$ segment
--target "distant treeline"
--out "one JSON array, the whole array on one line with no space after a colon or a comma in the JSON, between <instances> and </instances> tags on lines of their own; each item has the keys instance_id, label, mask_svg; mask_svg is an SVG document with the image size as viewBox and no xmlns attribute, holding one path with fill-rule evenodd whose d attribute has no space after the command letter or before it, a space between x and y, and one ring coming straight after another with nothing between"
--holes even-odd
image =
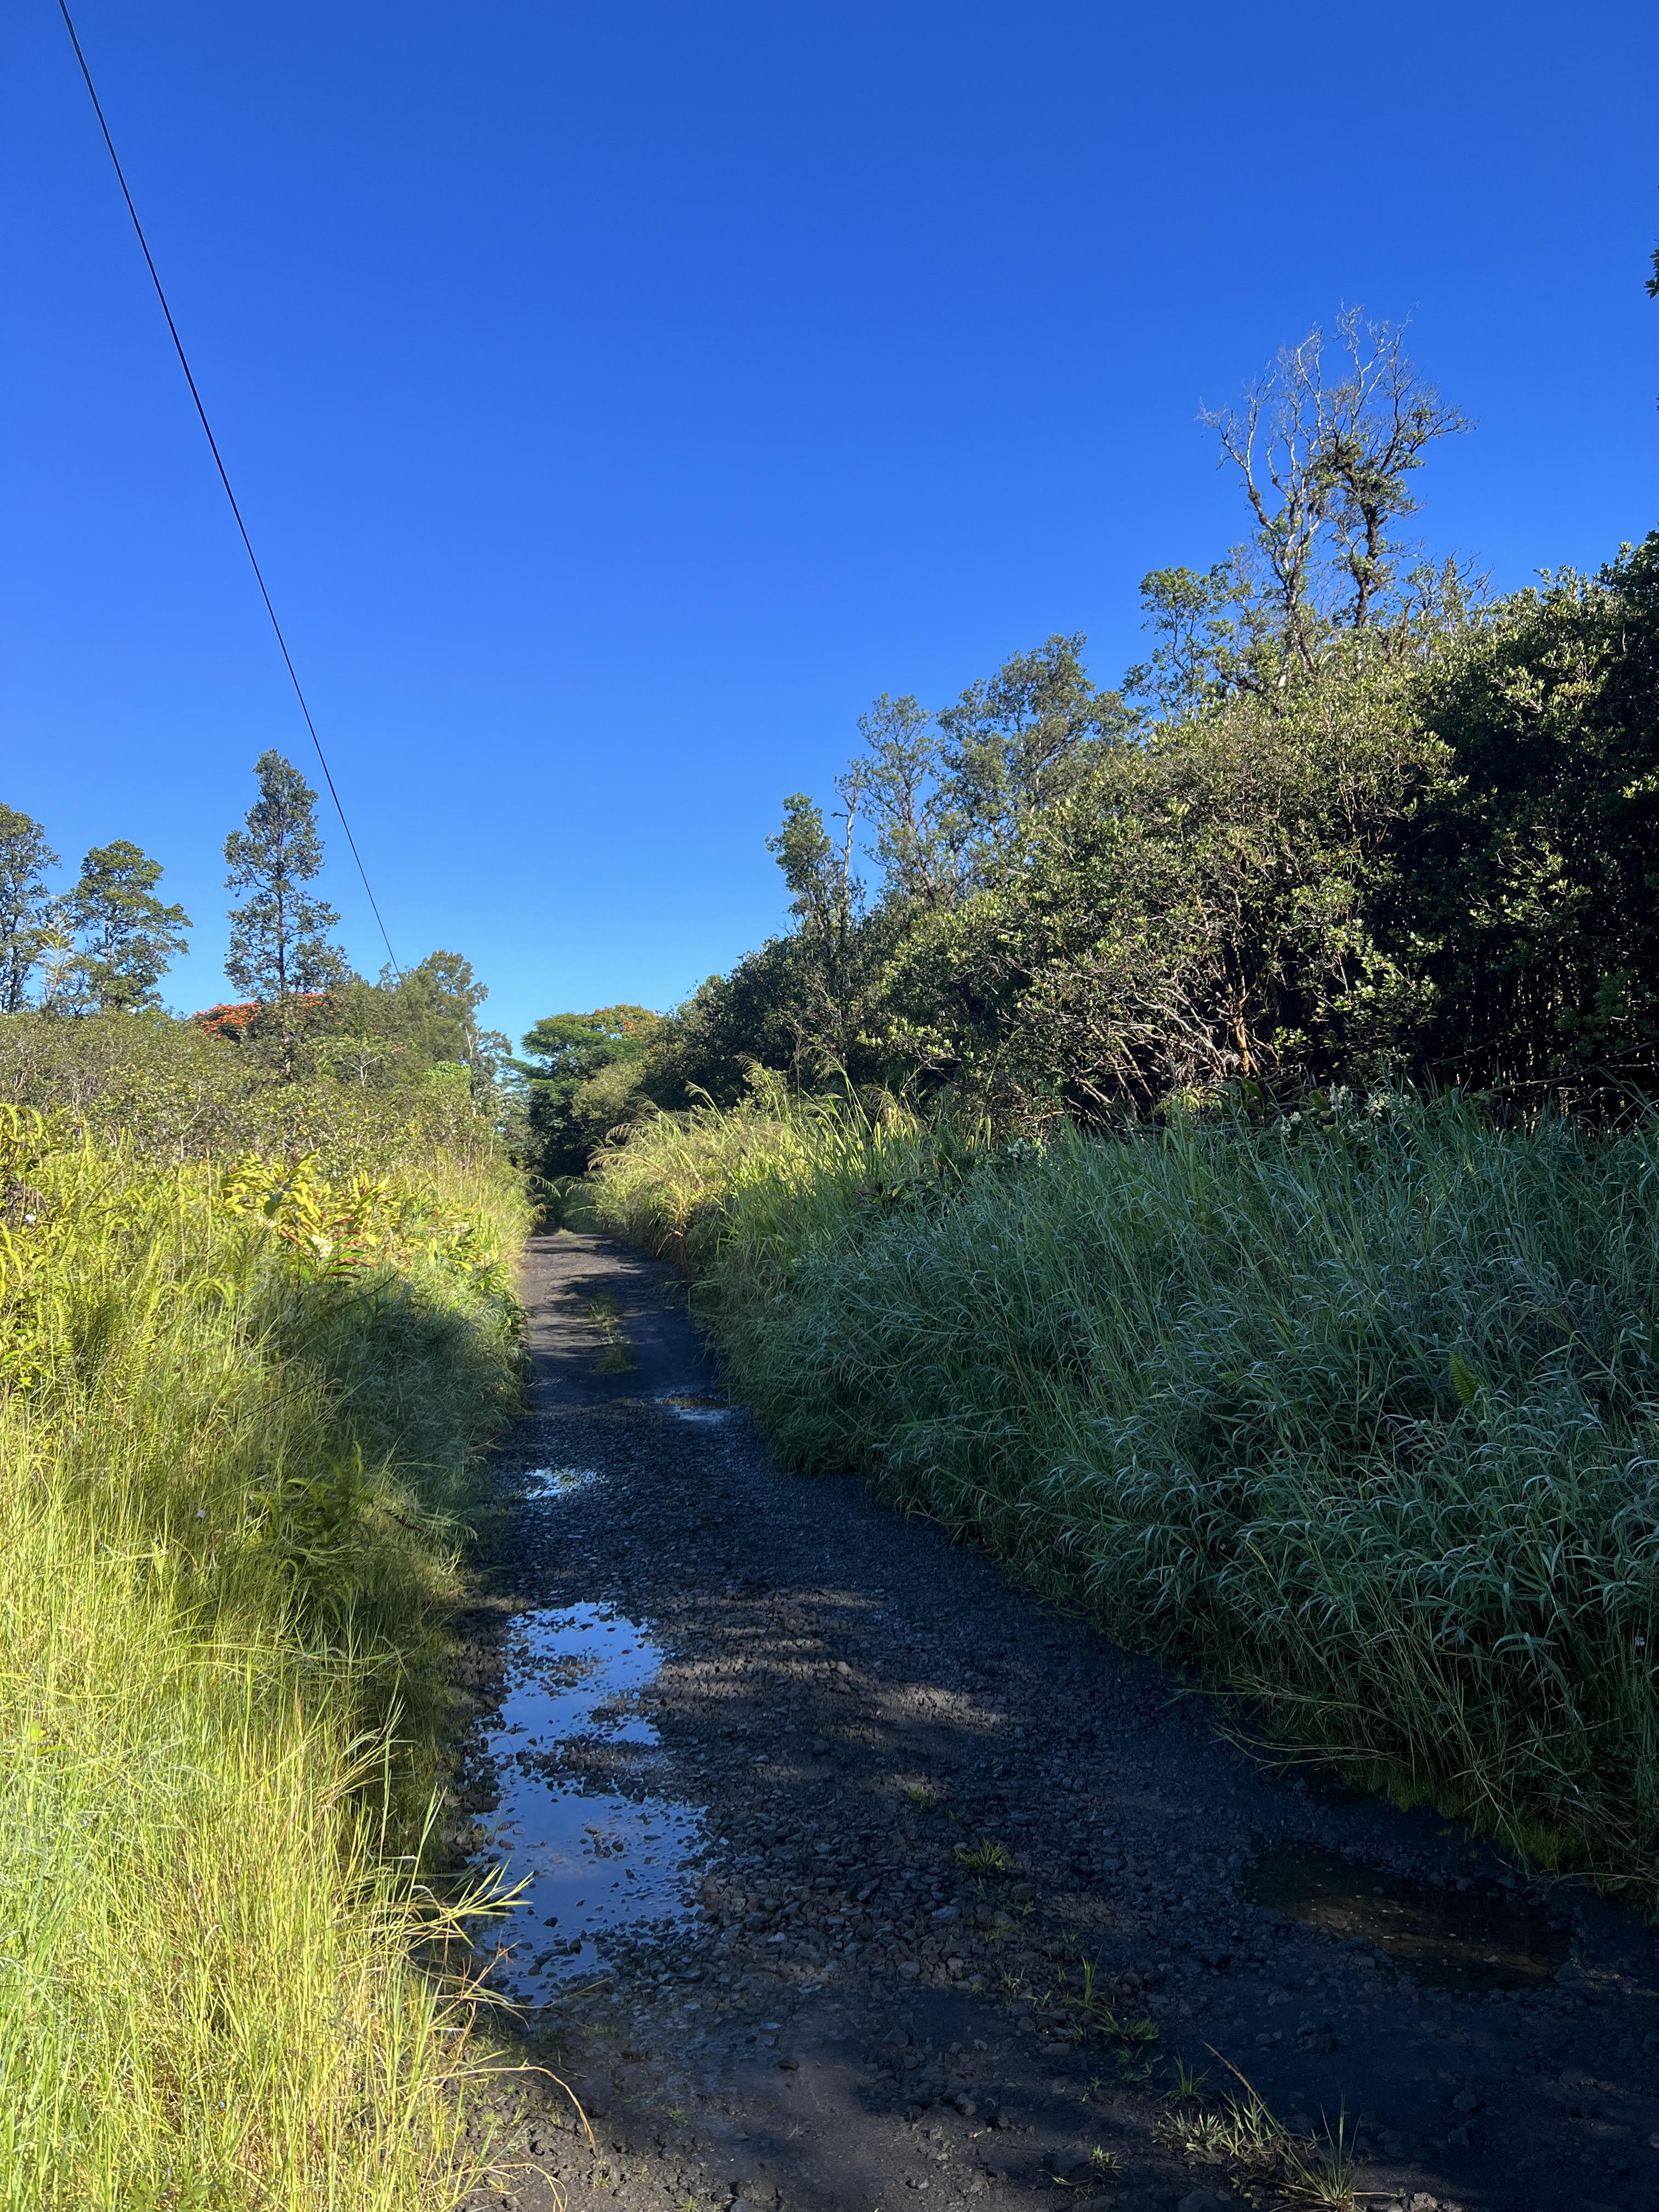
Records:
<instances>
[{"instance_id":1,"label":"distant treeline","mask_svg":"<svg viewBox=\"0 0 1659 2212\"><path fill-rule=\"evenodd\" d=\"M374 983L356 974L332 935L339 915L310 889L324 864L314 793L283 756L268 750L254 763L258 797L222 848L234 892L227 975L246 997L180 1021L161 1009L160 983L187 945L188 916L157 896L162 866L125 839L88 851L71 886L54 890L49 875L59 864L42 825L18 810L0 805L0 1100L42 1110L61 1106L112 1136L123 1131L149 1152L180 1157L226 1147L284 1150L315 1144L342 1158L403 1141L410 1112L431 1142L444 1130L464 1151L477 1142L477 1111L503 1124L513 1105L495 1084L508 1041L477 1021L487 991L462 955L439 950L401 972L388 965ZM413 1087L423 1094L417 1109L403 1096Z\"/></svg>"},{"instance_id":2,"label":"distant treeline","mask_svg":"<svg viewBox=\"0 0 1659 2212\"><path fill-rule=\"evenodd\" d=\"M656 1106L738 1097L757 1063L815 1088L828 1080L954 1094L1001 1117L1099 1120L1243 1084L1269 1096L1315 1085L1401 1081L1618 1099L1651 1084L1659 1030L1659 534L1620 553L1594 578L1564 570L1500 597L1459 563L1429 564L1401 544L1415 472L1437 440L1468 428L1407 358L1399 331L1349 316L1279 356L1234 409L1206 416L1245 495L1246 540L1210 569L1155 571L1141 586L1152 652L1111 690L1091 681L1079 636L1052 636L936 712L884 694L861 720L861 750L838 781L836 815L797 793L771 846L791 890L794 923L660 1021L634 1007L556 1018L525 1040L544 1171L574 1171L610 1128Z\"/></svg>"}]
</instances>

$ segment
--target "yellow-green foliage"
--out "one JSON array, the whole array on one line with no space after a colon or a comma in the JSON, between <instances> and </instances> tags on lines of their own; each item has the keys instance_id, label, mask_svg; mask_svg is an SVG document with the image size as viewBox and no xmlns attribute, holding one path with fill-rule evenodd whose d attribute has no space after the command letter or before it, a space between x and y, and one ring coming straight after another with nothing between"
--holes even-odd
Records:
<instances>
[{"instance_id":1,"label":"yellow-green foliage","mask_svg":"<svg viewBox=\"0 0 1659 2212\"><path fill-rule=\"evenodd\" d=\"M1372 1781L1462 1812L1542 1856L1659 1893L1659 1359L1652 1306L1659 1265L1659 1123L1592 1137L1555 1118L1504 1127L1468 1104L1346 1101L1266 1123L1188 1117L1108 1139L972 1145L904 1117L771 1100L732 1113L649 1122L600 1169L600 1217L691 1262L732 1370L789 1464L866 1468L891 1498L1002 1551L1034 1582L1127 1640L1191 1659Z\"/></svg>"},{"instance_id":2,"label":"yellow-green foliage","mask_svg":"<svg viewBox=\"0 0 1659 2212\"><path fill-rule=\"evenodd\" d=\"M468 1453L514 1395L519 1352L505 1276L520 1208L488 1168L427 1164L332 1183L319 1166L159 1167L12 1108L0 1109L0 2206L228 2212L444 2205L464 2186L452 2082L465 2034L465 2009L410 1962L437 1917L383 1824L397 1753L374 1724L420 1693L441 1608L454 1588L454 1522Z\"/></svg>"},{"instance_id":3,"label":"yellow-green foliage","mask_svg":"<svg viewBox=\"0 0 1659 2212\"><path fill-rule=\"evenodd\" d=\"M186 1022L147 1013L112 1012L71 1019L26 1011L0 1017L0 1101L63 1112L76 1127L131 1144L149 1158L233 1158L249 1153L276 1159L318 1152L336 1173L354 1166L380 1174L407 1160L436 1158L485 1168L495 1149L489 1122L473 1109L466 1068L444 1062L408 1079L352 1080L343 1038L327 1038L303 1045L288 1073L276 1046L239 1046ZM316 1066L319 1060L337 1066L331 1075Z\"/></svg>"}]
</instances>

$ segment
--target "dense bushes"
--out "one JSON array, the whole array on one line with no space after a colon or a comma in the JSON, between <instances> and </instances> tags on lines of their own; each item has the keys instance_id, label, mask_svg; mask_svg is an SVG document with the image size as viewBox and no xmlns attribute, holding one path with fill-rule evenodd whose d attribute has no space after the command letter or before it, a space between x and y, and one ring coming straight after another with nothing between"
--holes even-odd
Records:
<instances>
[{"instance_id":1,"label":"dense bushes","mask_svg":"<svg viewBox=\"0 0 1659 2212\"><path fill-rule=\"evenodd\" d=\"M521 1209L478 1132L457 1159L402 1116L337 1131L362 1165L285 1158L158 1164L124 1140L0 1106L0 1906L9 1970L0 1979L0 2075L6 2114L0 2204L300 2209L447 2203L464 2184L453 2096L465 2016L410 1959L435 1916L413 1879L426 1778L410 1771L410 1711L428 1697L443 1610L452 1597L468 1457L517 1392L516 1315L505 1278ZM151 1088L135 1026L118 1098L83 1062L82 1121L134 1119L165 1152L196 1149L203 1126L174 1119L191 1095L173 1058ZM201 1113L220 1139L295 1132L296 1100L215 1090L208 1054L236 1051L204 1038Z\"/></svg>"},{"instance_id":2,"label":"dense bushes","mask_svg":"<svg viewBox=\"0 0 1659 2212\"><path fill-rule=\"evenodd\" d=\"M27 1012L0 1017L0 1101L65 1115L75 1126L102 1137L120 1138L152 1159L226 1158L249 1152L276 1158L319 1151L336 1168L386 1166L407 1158L441 1157L481 1169L494 1156L496 1139L466 1066L458 1061L417 1062L409 1074L376 1069L374 1080L357 1080L335 1060L332 1070L316 1066L318 1046L342 1046L351 1041L337 1032L307 1041L298 1064L285 1073L281 1054L253 1043L234 1043L198 1025L155 1012L94 1014L76 1018Z\"/></svg>"},{"instance_id":3,"label":"dense bushes","mask_svg":"<svg viewBox=\"0 0 1659 2212\"><path fill-rule=\"evenodd\" d=\"M860 746L835 781L835 815L803 792L787 796L772 849L789 890L791 923L629 1044L631 1072L566 1128L565 1172L609 1126L705 1098L735 1104L757 1066L809 1088L844 1081L953 1100L1009 1129L1111 1120L1248 1083L1289 1097L1310 1083L1494 1089L1613 1115L1659 1080L1659 533L1621 551L1593 579L1565 571L1503 597L1455 559L1431 562L1399 535L1434 447L1471 427L1405 356L1402 331L1351 311L1279 355L1233 408L1204 411L1243 496L1247 537L1206 570L1154 570L1140 586L1151 658L1102 689L1084 666L1082 635L1054 635L936 708L884 693L860 720Z\"/></svg>"},{"instance_id":4,"label":"dense bushes","mask_svg":"<svg viewBox=\"0 0 1659 2212\"><path fill-rule=\"evenodd\" d=\"M1589 1140L1559 1119L1504 1128L1468 1106L1343 1100L1265 1125L1173 1116L1164 1127L1106 1141L1069 1133L1044 1148L969 1146L904 1116L784 1107L778 1093L743 1110L653 1122L602 1164L599 1206L614 1226L690 1259L735 1381L792 1464L863 1467L893 1499L988 1543L1122 1639L1199 1662L1211 1679L1251 1692L1286 1735L1480 1820L1540 1855L1651 1887L1659 1817L1659 1357L1650 1309L1659 1256L1659 1130Z\"/></svg>"},{"instance_id":5,"label":"dense bushes","mask_svg":"<svg viewBox=\"0 0 1659 2212\"><path fill-rule=\"evenodd\" d=\"M1659 1041L1659 954L1653 856L1659 837L1659 536L1589 580L1569 575L1479 609L1461 603L1398 635L1355 631L1283 693L1218 692L1170 716L1112 723L1066 639L1013 660L997 680L1000 740L1010 752L1046 743L1049 768L1024 804L969 768L990 742L983 730L889 701L866 721L867 746L841 781L847 811L868 829L883 876L870 900L809 801L795 799L778 847L794 895L795 927L703 987L654 1036L640 1073L641 1094L678 1107L697 1090L733 1103L755 1062L812 1086L831 1073L914 1091L948 1088L1006 1121L1059 1109L1091 1121L1242 1079L1279 1085L1401 1079L1620 1099L1651 1085Z\"/></svg>"}]
</instances>

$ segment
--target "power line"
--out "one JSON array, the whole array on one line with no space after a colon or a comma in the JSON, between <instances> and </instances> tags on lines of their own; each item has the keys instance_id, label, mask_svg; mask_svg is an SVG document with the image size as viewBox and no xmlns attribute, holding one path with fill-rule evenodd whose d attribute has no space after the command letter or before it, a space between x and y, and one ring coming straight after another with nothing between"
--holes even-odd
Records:
<instances>
[{"instance_id":1,"label":"power line","mask_svg":"<svg viewBox=\"0 0 1659 2212\"><path fill-rule=\"evenodd\" d=\"M58 0L59 8L180 365L313 746L395 975L402 975L363 862L337 792L319 738L188 360L118 155L66 0Z\"/></svg>"}]
</instances>

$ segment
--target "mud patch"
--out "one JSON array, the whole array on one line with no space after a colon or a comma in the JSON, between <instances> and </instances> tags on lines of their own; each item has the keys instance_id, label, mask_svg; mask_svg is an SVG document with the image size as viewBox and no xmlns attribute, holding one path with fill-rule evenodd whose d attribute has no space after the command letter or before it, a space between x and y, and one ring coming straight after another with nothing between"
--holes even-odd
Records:
<instances>
[{"instance_id":1,"label":"mud patch","mask_svg":"<svg viewBox=\"0 0 1659 2212\"><path fill-rule=\"evenodd\" d=\"M1551 1981L1568 1954L1569 1939L1537 1905L1512 1897L1492 1883L1474 1882L1464 1891L1417 1881L1311 1843L1289 1842L1263 1849L1244 1877L1243 1892L1249 1900L1341 1938L1384 1953L1420 1984L1463 1994L1538 1987Z\"/></svg>"},{"instance_id":2,"label":"mud patch","mask_svg":"<svg viewBox=\"0 0 1659 2212\"><path fill-rule=\"evenodd\" d=\"M523 1886L505 1914L479 1930L476 1941L498 1950L492 1980L520 2002L545 2004L568 1978L592 1975L609 1939L626 1929L631 1941L690 1919L694 1909L684 1893L690 1862L705 1842L701 1810L654 1794L623 1795L594 1781L592 1755L611 1747L655 1747L659 1732L637 1707L637 1693L657 1673L663 1655L638 1624L609 1607L581 1604L525 1614L515 1623L507 1650L505 1694L487 1751L500 1782L499 1803L486 1825L484 1856L501 1869L505 1888Z\"/></svg>"},{"instance_id":3,"label":"mud patch","mask_svg":"<svg viewBox=\"0 0 1659 2212\"><path fill-rule=\"evenodd\" d=\"M527 1470L522 1476L524 1498L532 1501L561 1498L586 1490L599 1480L598 1469L568 1467L564 1468L539 1468Z\"/></svg>"},{"instance_id":4,"label":"mud patch","mask_svg":"<svg viewBox=\"0 0 1659 2212\"><path fill-rule=\"evenodd\" d=\"M731 1408L724 1400L712 1393L682 1390L658 1394L651 1402L684 1420L712 1425L722 1424L729 1416Z\"/></svg>"}]
</instances>

